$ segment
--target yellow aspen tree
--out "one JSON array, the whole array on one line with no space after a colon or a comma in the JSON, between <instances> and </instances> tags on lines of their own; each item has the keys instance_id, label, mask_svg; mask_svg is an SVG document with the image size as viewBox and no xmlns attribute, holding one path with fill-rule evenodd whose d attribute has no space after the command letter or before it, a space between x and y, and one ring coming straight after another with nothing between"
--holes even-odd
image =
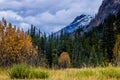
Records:
<instances>
[{"instance_id":1,"label":"yellow aspen tree","mask_svg":"<svg viewBox=\"0 0 120 80\"><path fill-rule=\"evenodd\" d=\"M1 19L3 20L0 23L0 57L1 63L0 61L0 66L7 66L17 63L25 62L31 64L29 63L33 63L34 64L36 60L37 56L37 48L33 47L32 42L30 36L25 33L24 31L19 29L19 27L17 30L15 25L14 28L10 22L8 25L5 19Z\"/></svg>"},{"instance_id":2,"label":"yellow aspen tree","mask_svg":"<svg viewBox=\"0 0 120 80\"><path fill-rule=\"evenodd\" d=\"M58 60L58 65L59 63L60 68L66 68L70 66L70 58L68 53L66 52L62 52Z\"/></svg>"},{"instance_id":3,"label":"yellow aspen tree","mask_svg":"<svg viewBox=\"0 0 120 80\"><path fill-rule=\"evenodd\" d=\"M119 65L120 67L120 35L117 35L117 37L113 50L114 55L116 60L115 60L118 66Z\"/></svg>"}]
</instances>

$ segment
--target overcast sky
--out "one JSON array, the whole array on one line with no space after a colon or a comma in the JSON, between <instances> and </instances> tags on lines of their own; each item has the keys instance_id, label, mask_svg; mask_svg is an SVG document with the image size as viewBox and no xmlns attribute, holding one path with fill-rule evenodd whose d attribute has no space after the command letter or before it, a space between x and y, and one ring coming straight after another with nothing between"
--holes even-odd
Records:
<instances>
[{"instance_id":1,"label":"overcast sky","mask_svg":"<svg viewBox=\"0 0 120 80\"><path fill-rule=\"evenodd\" d=\"M0 18L2 18L4 16L7 21L10 22L19 27L22 28L26 29L30 27L30 24L32 24L40 28L41 30L41 31L49 33L57 31L64 27L74 20L75 17L80 15L82 14L86 14L95 15L97 13L98 9L102 2L102 0L0 0Z\"/></svg>"}]
</instances>

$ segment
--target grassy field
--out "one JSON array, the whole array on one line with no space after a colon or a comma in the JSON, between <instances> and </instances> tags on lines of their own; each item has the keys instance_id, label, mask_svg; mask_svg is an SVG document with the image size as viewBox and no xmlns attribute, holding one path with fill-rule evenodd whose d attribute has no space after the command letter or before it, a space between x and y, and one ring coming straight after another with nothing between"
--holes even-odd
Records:
<instances>
[{"instance_id":1,"label":"grassy field","mask_svg":"<svg viewBox=\"0 0 120 80\"><path fill-rule=\"evenodd\" d=\"M58 70L54 70L42 69L44 71L48 71L49 73L49 77L46 79L42 79L45 80L120 80L120 68L118 67L108 67L104 68L87 68L75 69L71 68L73 69ZM9 69L0 69L0 80L10 80L9 73L8 75ZM37 70L41 70L41 68L36 68L38 69L34 69Z\"/></svg>"}]
</instances>

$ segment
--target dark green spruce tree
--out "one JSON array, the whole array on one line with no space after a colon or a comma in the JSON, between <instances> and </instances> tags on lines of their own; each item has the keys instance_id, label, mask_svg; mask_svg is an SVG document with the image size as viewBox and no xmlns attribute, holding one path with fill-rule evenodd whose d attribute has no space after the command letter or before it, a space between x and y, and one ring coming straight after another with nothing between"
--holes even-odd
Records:
<instances>
[{"instance_id":1,"label":"dark green spruce tree","mask_svg":"<svg viewBox=\"0 0 120 80\"><path fill-rule=\"evenodd\" d=\"M103 30L102 34L103 32L102 37L102 44L103 52L105 53L107 50L107 55L109 63L110 62L112 62L113 58L113 50L112 52L115 42L115 38L116 40L115 35L114 29L113 25L114 27L115 16L111 14L106 18L108 19L105 19L103 26Z\"/></svg>"}]
</instances>

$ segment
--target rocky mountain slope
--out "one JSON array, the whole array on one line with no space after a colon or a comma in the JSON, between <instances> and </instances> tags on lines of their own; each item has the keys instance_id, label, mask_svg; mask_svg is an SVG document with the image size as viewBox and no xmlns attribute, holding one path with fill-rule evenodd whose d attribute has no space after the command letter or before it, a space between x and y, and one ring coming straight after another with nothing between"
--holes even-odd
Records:
<instances>
[{"instance_id":1,"label":"rocky mountain slope","mask_svg":"<svg viewBox=\"0 0 120 80\"><path fill-rule=\"evenodd\" d=\"M120 9L120 0L103 0L103 1L99 9L97 14L96 14L95 18L94 18L89 15L81 15L75 18L75 20L69 25L59 31L54 34L56 35L60 35L60 32L63 31L68 33L72 33L73 32L80 27L83 29L83 32L80 33L84 34L86 32L90 32L88 31L92 30L92 28L97 26L101 23L103 23L105 18L108 18L106 17L110 14L115 14L116 15Z\"/></svg>"},{"instance_id":2,"label":"rocky mountain slope","mask_svg":"<svg viewBox=\"0 0 120 80\"><path fill-rule=\"evenodd\" d=\"M87 32L93 28L91 27L96 27L97 26L104 21L105 18L110 14L115 14L115 16L120 9L120 0L103 0L102 4L99 9L98 12L98 13L92 21L91 19L91 21L88 28L83 32Z\"/></svg>"},{"instance_id":3,"label":"rocky mountain slope","mask_svg":"<svg viewBox=\"0 0 120 80\"><path fill-rule=\"evenodd\" d=\"M85 28L86 30L86 28L90 22L93 18L92 16L83 14L79 16L78 16L74 19L72 23L71 23L67 26L53 34L56 35L54 36L60 35L61 31L68 33L72 33L73 32L80 27L81 28L84 30Z\"/></svg>"}]
</instances>

